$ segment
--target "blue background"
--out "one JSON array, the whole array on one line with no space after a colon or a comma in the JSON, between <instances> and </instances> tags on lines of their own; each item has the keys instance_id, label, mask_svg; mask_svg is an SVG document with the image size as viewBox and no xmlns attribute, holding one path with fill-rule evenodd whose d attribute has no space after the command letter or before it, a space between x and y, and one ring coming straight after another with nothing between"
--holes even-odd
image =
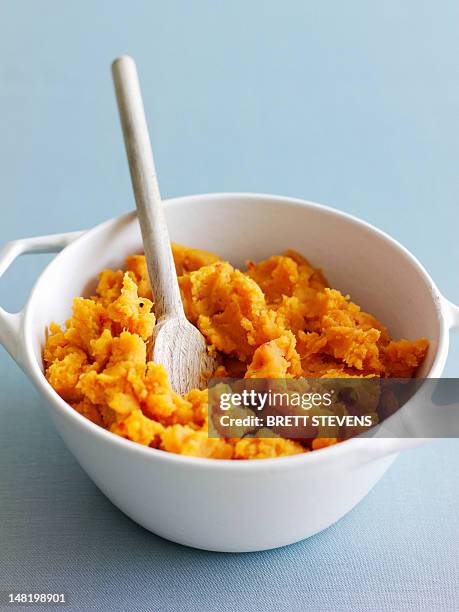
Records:
<instances>
[{"instance_id":1,"label":"blue background","mask_svg":"<svg viewBox=\"0 0 459 612\"><path fill-rule=\"evenodd\" d=\"M458 195L459 123L459 6L455 1L389 0L382 2L326 0L130 1L0 1L0 243L19 237L87 228L111 216L130 210L133 203L109 71L111 59L122 53L132 53L139 65L163 196L216 191L257 191L284 194L322 202L362 217L400 239L421 260L447 297L459 303ZM441 441L401 456L385 478L353 512L332 528L302 543L267 553L239 555L210 554L170 544L135 525L104 498L73 460L39 408L36 393L12 361L0 351L0 590L67 591L73 609L160 610L454 610L459 604L458 442ZM48 256L21 259L0 282L0 305L19 309ZM455 377L459 371L459 342L455 336L446 374Z\"/></svg>"}]
</instances>

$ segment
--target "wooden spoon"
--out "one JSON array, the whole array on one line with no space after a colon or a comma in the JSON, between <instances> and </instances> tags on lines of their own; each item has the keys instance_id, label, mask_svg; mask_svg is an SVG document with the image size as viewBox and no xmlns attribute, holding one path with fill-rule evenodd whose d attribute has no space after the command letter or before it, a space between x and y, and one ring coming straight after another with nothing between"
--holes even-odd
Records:
<instances>
[{"instance_id":1,"label":"wooden spoon","mask_svg":"<svg viewBox=\"0 0 459 612\"><path fill-rule=\"evenodd\" d=\"M216 362L208 353L205 338L185 317L162 203L157 178L135 62L131 57L123 55L112 63L112 71L126 150L142 235L147 265L155 303L156 324L153 333L152 361L164 365L175 392L183 394L194 388L203 388L216 366Z\"/></svg>"}]
</instances>

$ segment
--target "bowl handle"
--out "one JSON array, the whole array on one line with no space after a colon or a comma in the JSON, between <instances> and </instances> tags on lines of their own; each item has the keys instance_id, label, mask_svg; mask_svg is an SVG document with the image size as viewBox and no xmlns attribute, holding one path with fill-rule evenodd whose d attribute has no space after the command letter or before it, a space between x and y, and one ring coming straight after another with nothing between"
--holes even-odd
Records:
<instances>
[{"instance_id":1,"label":"bowl handle","mask_svg":"<svg viewBox=\"0 0 459 612\"><path fill-rule=\"evenodd\" d=\"M0 279L19 255L33 253L54 253L60 251L82 235L82 231L23 239L12 241L6 244L0 251ZM23 312L15 313L9 313L0 307L0 342L18 364L18 365L23 368L21 332L21 327Z\"/></svg>"},{"instance_id":2,"label":"bowl handle","mask_svg":"<svg viewBox=\"0 0 459 612\"><path fill-rule=\"evenodd\" d=\"M452 302L447 299L448 298L442 297L443 305L443 310L445 317L450 329L459 328L459 307Z\"/></svg>"}]
</instances>

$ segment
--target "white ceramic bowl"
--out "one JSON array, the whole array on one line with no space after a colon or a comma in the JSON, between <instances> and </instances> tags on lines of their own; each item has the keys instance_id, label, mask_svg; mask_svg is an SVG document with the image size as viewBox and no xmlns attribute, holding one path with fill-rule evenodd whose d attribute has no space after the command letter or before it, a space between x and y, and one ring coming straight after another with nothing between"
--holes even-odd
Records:
<instances>
[{"instance_id":1,"label":"white ceramic bowl","mask_svg":"<svg viewBox=\"0 0 459 612\"><path fill-rule=\"evenodd\" d=\"M144 447L109 433L78 414L57 395L43 376L42 352L46 326L52 321L63 322L69 315L73 297L93 291L97 274L102 268L121 266L126 255L142 250L140 234L134 213L108 221L86 232L20 240L7 244L0 254L0 276L21 253L62 251L41 274L22 313L10 314L0 309L0 340L36 386L62 438L86 472L111 501L135 521L162 537L190 546L217 551L253 551L278 547L304 539L331 525L354 507L383 475L401 449L420 443L413 439L354 439L312 453L276 459L253 461L231 461L190 458ZM450 328L459 325L459 309L439 294L438 289L418 261L397 242L365 222L324 206L289 198L250 194L219 194L177 198L166 202L166 212L173 241L214 251L238 266L248 258L257 260L293 247L323 268L333 286L351 295L352 299L386 323L395 337L428 337L431 345L420 375L440 378L447 358Z\"/></svg>"}]
</instances>

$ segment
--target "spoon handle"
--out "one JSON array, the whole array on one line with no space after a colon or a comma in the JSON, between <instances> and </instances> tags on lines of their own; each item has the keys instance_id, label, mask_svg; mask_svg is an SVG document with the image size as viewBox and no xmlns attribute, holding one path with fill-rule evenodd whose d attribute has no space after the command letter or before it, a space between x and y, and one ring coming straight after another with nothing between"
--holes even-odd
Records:
<instances>
[{"instance_id":1,"label":"spoon handle","mask_svg":"<svg viewBox=\"0 0 459 612\"><path fill-rule=\"evenodd\" d=\"M158 319L169 317L184 317L184 313L176 273L155 167L136 66L134 61L131 57L124 55L115 60L112 65L112 71L124 140L142 235L148 269L155 302L155 312Z\"/></svg>"}]
</instances>

